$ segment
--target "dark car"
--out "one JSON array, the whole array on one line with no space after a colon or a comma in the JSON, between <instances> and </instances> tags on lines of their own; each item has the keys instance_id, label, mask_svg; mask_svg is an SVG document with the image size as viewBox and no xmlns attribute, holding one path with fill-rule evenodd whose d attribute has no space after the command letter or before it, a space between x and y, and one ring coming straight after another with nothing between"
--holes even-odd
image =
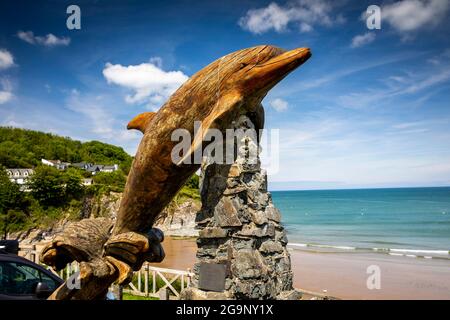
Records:
<instances>
[{"instance_id":1,"label":"dark car","mask_svg":"<svg viewBox=\"0 0 450 320\"><path fill-rule=\"evenodd\" d=\"M50 271L39 265L19 256L10 250L6 250L4 246L0 246L0 300L34 300L45 299L64 282L64 281Z\"/></svg>"}]
</instances>

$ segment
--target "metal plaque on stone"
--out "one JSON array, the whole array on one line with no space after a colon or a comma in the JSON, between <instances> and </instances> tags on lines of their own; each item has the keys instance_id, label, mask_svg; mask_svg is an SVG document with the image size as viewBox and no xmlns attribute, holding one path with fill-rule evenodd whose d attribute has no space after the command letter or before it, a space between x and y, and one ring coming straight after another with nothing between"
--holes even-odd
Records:
<instances>
[{"instance_id":1,"label":"metal plaque on stone","mask_svg":"<svg viewBox=\"0 0 450 320\"><path fill-rule=\"evenodd\" d=\"M226 264L208 263L201 263L199 270L199 289L207 291L213 291L220 292L224 291L225 287L225 281L227 270Z\"/></svg>"}]
</instances>

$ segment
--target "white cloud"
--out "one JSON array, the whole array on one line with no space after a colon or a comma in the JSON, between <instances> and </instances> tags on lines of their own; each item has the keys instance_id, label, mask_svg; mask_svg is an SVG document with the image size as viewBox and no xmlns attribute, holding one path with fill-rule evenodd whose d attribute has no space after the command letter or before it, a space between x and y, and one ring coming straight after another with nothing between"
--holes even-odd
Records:
<instances>
[{"instance_id":1,"label":"white cloud","mask_svg":"<svg viewBox=\"0 0 450 320\"><path fill-rule=\"evenodd\" d=\"M31 44L35 44L35 40L33 32L29 31L25 32L23 31L19 31L17 34L17 35L19 38L20 39Z\"/></svg>"},{"instance_id":2,"label":"white cloud","mask_svg":"<svg viewBox=\"0 0 450 320\"><path fill-rule=\"evenodd\" d=\"M270 106L278 112L281 112L287 110L288 106L288 104L285 100L278 98L276 98L270 102Z\"/></svg>"},{"instance_id":3,"label":"white cloud","mask_svg":"<svg viewBox=\"0 0 450 320\"><path fill-rule=\"evenodd\" d=\"M53 46L62 45L66 46L70 44L70 38L64 37L59 38L56 36L50 33L43 39L43 44L49 46ZM39 37L36 38L39 39Z\"/></svg>"},{"instance_id":4,"label":"white cloud","mask_svg":"<svg viewBox=\"0 0 450 320\"><path fill-rule=\"evenodd\" d=\"M300 31L303 32L309 32L313 30L313 28L310 24L306 23L301 23L300 26Z\"/></svg>"},{"instance_id":5,"label":"white cloud","mask_svg":"<svg viewBox=\"0 0 450 320\"><path fill-rule=\"evenodd\" d=\"M426 61L429 63L434 65L438 65L440 62L438 59L434 58L430 58Z\"/></svg>"},{"instance_id":6,"label":"white cloud","mask_svg":"<svg viewBox=\"0 0 450 320\"><path fill-rule=\"evenodd\" d=\"M33 32L31 31L20 31L16 34L20 39L30 44L36 45L40 45L49 47L58 46L65 46L69 45L71 41L69 37L58 37L50 33L45 36L35 36Z\"/></svg>"},{"instance_id":7,"label":"white cloud","mask_svg":"<svg viewBox=\"0 0 450 320\"><path fill-rule=\"evenodd\" d=\"M442 70L427 76L426 77L414 82L414 83L409 86L399 93L414 93L418 91L422 90L435 85L440 84L449 80L450 78L450 69L445 69L443 70Z\"/></svg>"},{"instance_id":8,"label":"white cloud","mask_svg":"<svg viewBox=\"0 0 450 320\"><path fill-rule=\"evenodd\" d=\"M91 121L92 125L91 131L105 138L109 138L112 137L114 120L101 104L98 101L98 97L94 97L94 98L82 96L78 90L74 89L73 88L66 102L67 108L73 111L81 114L88 118Z\"/></svg>"},{"instance_id":9,"label":"white cloud","mask_svg":"<svg viewBox=\"0 0 450 320\"><path fill-rule=\"evenodd\" d=\"M371 32L367 32L367 33L360 35L355 36L352 40L351 47L354 48L360 47L374 41L376 36L375 33Z\"/></svg>"},{"instance_id":10,"label":"white cloud","mask_svg":"<svg viewBox=\"0 0 450 320\"><path fill-rule=\"evenodd\" d=\"M158 67L158 68L162 68L163 62L161 57L155 56L157 57L151 57L149 60L150 63Z\"/></svg>"},{"instance_id":11,"label":"white cloud","mask_svg":"<svg viewBox=\"0 0 450 320\"><path fill-rule=\"evenodd\" d=\"M421 94L420 97L413 100L410 105L421 105L432 96L441 90L443 85L448 87L448 83L450 79L450 66L447 62L445 65L438 65L428 69L424 72L406 72L401 76L395 75L385 77L390 80L385 87L375 86L367 88L363 91L344 94L337 97L336 102L344 107L356 109L360 109L368 107L378 107L392 99L406 95L416 94L427 89L429 90Z\"/></svg>"},{"instance_id":12,"label":"white cloud","mask_svg":"<svg viewBox=\"0 0 450 320\"><path fill-rule=\"evenodd\" d=\"M291 19L290 15L290 10L287 10L280 7L275 3L271 3L268 7L259 9L253 9L248 11L246 16L241 18L239 21L239 25L243 28L253 33L259 34L267 31L273 29L279 32L285 30L287 25Z\"/></svg>"},{"instance_id":13,"label":"white cloud","mask_svg":"<svg viewBox=\"0 0 450 320\"><path fill-rule=\"evenodd\" d=\"M0 70L2 69L6 69L14 65L14 60L13 56L8 50L4 49L0 49Z\"/></svg>"},{"instance_id":14,"label":"white cloud","mask_svg":"<svg viewBox=\"0 0 450 320\"><path fill-rule=\"evenodd\" d=\"M403 0L382 7L382 22L386 21L399 32L412 32L422 27L431 26L431 27L437 25L446 15L450 2L447 0Z\"/></svg>"},{"instance_id":15,"label":"white cloud","mask_svg":"<svg viewBox=\"0 0 450 320\"><path fill-rule=\"evenodd\" d=\"M0 78L0 104L4 104L10 101L13 97L14 96L12 92L12 86L10 82L7 78L3 77L4 78ZM4 70L9 68L14 65L14 58L13 56L8 50L4 49L0 49L0 70Z\"/></svg>"},{"instance_id":16,"label":"white cloud","mask_svg":"<svg viewBox=\"0 0 450 320\"><path fill-rule=\"evenodd\" d=\"M97 140L123 147L129 154L134 154L142 136L137 130L127 130L126 123L135 115L127 115L123 114L123 106L116 96L94 94L81 92L75 89L69 92L65 101L65 108L75 112L66 118L65 121L73 122L73 119L77 119L76 123L78 127L72 130L78 131L78 137L71 135L74 138L81 140ZM60 135L64 127L71 125L67 123L63 126L57 126Z\"/></svg>"},{"instance_id":17,"label":"white cloud","mask_svg":"<svg viewBox=\"0 0 450 320\"><path fill-rule=\"evenodd\" d=\"M407 122L397 123L392 125L392 128L397 129L408 129L420 126L422 125L422 122L417 121L415 122Z\"/></svg>"},{"instance_id":18,"label":"white cloud","mask_svg":"<svg viewBox=\"0 0 450 320\"><path fill-rule=\"evenodd\" d=\"M436 66L446 63L448 63L448 62L450 58L450 49L448 48L431 57L426 60L429 64Z\"/></svg>"},{"instance_id":19,"label":"white cloud","mask_svg":"<svg viewBox=\"0 0 450 320\"><path fill-rule=\"evenodd\" d=\"M12 93L13 92L5 91L0 91L0 104L3 104L11 100L13 96Z\"/></svg>"},{"instance_id":20,"label":"white cloud","mask_svg":"<svg viewBox=\"0 0 450 320\"><path fill-rule=\"evenodd\" d=\"M12 90L12 86L8 79L3 78L1 79L0 80L0 88L1 86L2 90L0 90L0 104L2 104L6 103L12 99L13 97Z\"/></svg>"},{"instance_id":21,"label":"white cloud","mask_svg":"<svg viewBox=\"0 0 450 320\"><path fill-rule=\"evenodd\" d=\"M404 83L405 81L405 77L401 76L390 76L389 75L388 80L392 80L396 82Z\"/></svg>"},{"instance_id":22,"label":"white cloud","mask_svg":"<svg viewBox=\"0 0 450 320\"><path fill-rule=\"evenodd\" d=\"M163 71L157 64L161 65L161 58L152 62L135 65L124 66L119 64L115 64L107 63L103 70L103 74L108 83L112 83L133 90L134 93L125 97L125 101L130 104L139 103L149 103L150 107L154 109L158 107L182 84L189 78L182 71Z\"/></svg>"},{"instance_id":23,"label":"white cloud","mask_svg":"<svg viewBox=\"0 0 450 320\"><path fill-rule=\"evenodd\" d=\"M315 25L319 25L330 26L335 23L342 23L344 20L342 16L334 17L330 14L333 7L332 3L324 0L299 0L299 1L282 6L274 2L270 3L267 7L249 10L245 16L239 19L238 24L244 29L256 34L260 34L269 31L273 29L277 32L281 32L285 31L290 23L298 23L300 32L308 32L312 31Z\"/></svg>"}]
</instances>

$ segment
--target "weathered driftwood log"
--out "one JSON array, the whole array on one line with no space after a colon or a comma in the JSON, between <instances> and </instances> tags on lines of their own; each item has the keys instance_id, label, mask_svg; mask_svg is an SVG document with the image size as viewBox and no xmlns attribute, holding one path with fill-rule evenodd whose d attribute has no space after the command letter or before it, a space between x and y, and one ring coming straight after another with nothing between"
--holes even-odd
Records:
<instances>
[{"instance_id":1,"label":"weathered driftwood log","mask_svg":"<svg viewBox=\"0 0 450 320\"><path fill-rule=\"evenodd\" d=\"M261 101L270 89L311 56L309 49L303 48L286 51L276 47L265 45L241 50L227 55L215 61L194 75L173 94L157 113L149 112L139 115L128 124L128 129L138 129L144 134L130 171L116 221L110 236L103 246L103 253L99 255L101 243L105 238L104 231L109 228L98 221L94 225L81 223L47 248L43 256L43 261L60 268L72 259L84 261L81 265L81 289L75 291L63 286L54 293L51 298L58 299L91 299L100 297L109 283L118 279L123 283L129 280L131 270L137 270L145 260L162 260L164 255L160 244L163 235L151 227L159 214L169 203L191 175L200 167L202 160L192 161L193 155L203 151L210 144L204 139L208 129L218 129L224 134L227 128L232 128L232 123L242 115L249 116L259 129L263 127L264 116ZM193 139L188 151L178 161L173 161L173 150L179 141L172 141L172 134L177 128L188 132ZM81 240L77 240L76 227L86 230ZM195 122L201 122L200 130L195 130ZM92 248L88 247L91 236L93 243Z\"/></svg>"}]
</instances>

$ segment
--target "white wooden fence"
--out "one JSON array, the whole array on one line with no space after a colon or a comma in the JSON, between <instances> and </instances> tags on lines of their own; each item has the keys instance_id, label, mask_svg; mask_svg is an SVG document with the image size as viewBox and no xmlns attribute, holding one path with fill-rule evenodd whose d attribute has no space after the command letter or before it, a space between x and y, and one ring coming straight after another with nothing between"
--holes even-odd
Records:
<instances>
[{"instance_id":1,"label":"white wooden fence","mask_svg":"<svg viewBox=\"0 0 450 320\"><path fill-rule=\"evenodd\" d=\"M189 269L187 271L163 268L151 266L146 262L141 269L135 273L135 281L131 282L123 291L134 295L158 298L166 298L166 292L170 293L174 296L178 298L183 289L190 286L192 274Z\"/></svg>"},{"instance_id":2,"label":"white wooden fence","mask_svg":"<svg viewBox=\"0 0 450 320\"><path fill-rule=\"evenodd\" d=\"M170 295L178 298L183 289L190 286L193 274L189 269L185 271L151 266L147 263L145 263L139 271L134 272L133 281L123 288L123 292L138 296L147 297L151 297L165 299ZM41 264L39 260L40 255L39 252L33 244L28 246L22 245L18 254L35 263ZM54 273L64 280L66 280L72 275L79 270L79 264L76 262L72 262L66 266L66 268L58 272L54 271L51 267L44 265L46 268Z\"/></svg>"}]
</instances>

